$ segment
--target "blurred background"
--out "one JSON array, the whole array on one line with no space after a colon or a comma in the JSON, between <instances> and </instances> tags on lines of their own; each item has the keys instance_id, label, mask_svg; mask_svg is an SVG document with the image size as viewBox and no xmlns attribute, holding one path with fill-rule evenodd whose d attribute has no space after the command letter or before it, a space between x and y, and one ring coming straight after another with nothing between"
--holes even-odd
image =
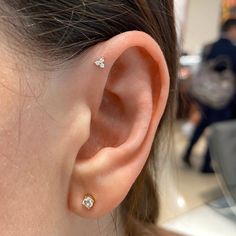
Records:
<instances>
[{"instance_id":1,"label":"blurred background","mask_svg":"<svg viewBox=\"0 0 236 236\"><path fill-rule=\"evenodd\" d=\"M236 236L236 212L235 208L236 196L236 98L235 94L236 75L236 0L175 0L177 29L181 56L179 64L178 86L179 90L178 99L178 118L173 131L174 140L173 149L170 160L163 163L165 172L160 173L160 195L162 203L161 216L161 222L164 227L187 235L200 236Z\"/></svg>"}]
</instances>

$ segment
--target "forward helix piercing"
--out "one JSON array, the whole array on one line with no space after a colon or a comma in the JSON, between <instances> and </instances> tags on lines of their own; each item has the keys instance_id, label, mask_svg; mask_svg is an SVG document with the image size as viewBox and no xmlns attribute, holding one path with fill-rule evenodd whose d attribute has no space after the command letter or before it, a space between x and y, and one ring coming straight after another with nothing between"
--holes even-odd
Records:
<instances>
[{"instance_id":1,"label":"forward helix piercing","mask_svg":"<svg viewBox=\"0 0 236 236\"><path fill-rule=\"evenodd\" d=\"M102 69L106 68L105 67L105 61L104 57L101 57L101 58L96 61L95 60L95 65L101 68Z\"/></svg>"},{"instance_id":2,"label":"forward helix piercing","mask_svg":"<svg viewBox=\"0 0 236 236\"><path fill-rule=\"evenodd\" d=\"M86 209L87 207L87 211L88 210L92 209L95 203L95 201L94 196L93 198L90 194L86 194L84 197L83 202L82 200L82 204Z\"/></svg>"}]
</instances>

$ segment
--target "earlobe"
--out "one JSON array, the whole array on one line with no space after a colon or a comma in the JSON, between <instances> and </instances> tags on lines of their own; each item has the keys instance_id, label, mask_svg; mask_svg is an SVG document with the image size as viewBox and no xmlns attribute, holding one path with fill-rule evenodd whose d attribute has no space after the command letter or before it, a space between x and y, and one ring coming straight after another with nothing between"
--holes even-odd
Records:
<instances>
[{"instance_id":1,"label":"earlobe","mask_svg":"<svg viewBox=\"0 0 236 236\"><path fill-rule=\"evenodd\" d=\"M94 48L91 55L94 59L89 66L91 71L97 71L89 77L94 78L93 84L88 84L86 90L93 89L94 97L100 101L99 103L90 97L87 102L92 110L94 109L96 112L91 111L92 116L90 130L90 137L79 151L75 160L69 191L69 207L75 213L83 217L94 218L107 214L120 204L127 194L132 185L141 171L148 157L158 124L164 112L168 96L169 84L169 77L167 67L162 53L157 43L148 35L142 32L132 31L117 36L109 40ZM97 75L106 78L97 86L95 85L100 82L96 80Z\"/></svg>"}]
</instances>

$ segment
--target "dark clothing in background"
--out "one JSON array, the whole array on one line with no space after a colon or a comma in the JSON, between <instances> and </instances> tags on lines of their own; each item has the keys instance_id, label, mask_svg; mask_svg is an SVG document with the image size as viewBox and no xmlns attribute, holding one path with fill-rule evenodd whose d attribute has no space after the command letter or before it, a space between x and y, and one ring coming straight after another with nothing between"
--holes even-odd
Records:
<instances>
[{"instance_id":1,"label":"dark clothing in background","mask_svg":"<svg viewBox=\"0 0 236 236\"><path fill-rule=\"evenodd\" d=\"M220 110L215 110L209 107L202 104L199 104L201 108L202 116L200 121L195 129L184 157L184 161L188 163L190 162L190 158L192 150L194 146L202 135L204 133L205 129L211 125L216 122L224 121L232 119L233 113L229 106ZM204 156L204 160L202 166L201 171L207 173L212 171L211 163L211 159L209 149L208 147L207 150Z\"/></svg>"},{"instance_id":2,"label":"dark clothing in background","mask_svg":"<svg viewBox=\"0 0 236 236\"><path fill-rule=\"evenodd\" d=\"M191 139L188 147L185 154L184 159L185 162L190 163L190 158L193 147L203 133L206 128L216 122L224 121L236 118L236 92L230 103L225 106L224 108L217 110L200 103L199 104L201 108L202 113L202 117L198 125L195 130ZM202 57L205 62L221 57L225 57L230 61L231 68L234 73L236 79L236 47L229 39L225 38L221 38L213 44L208 45L204 48ZM211 165L211 161L209 149L207 149L204 160L202 168L202 172L211 172L212 170ZM224 64L220 64L215 69L220 72L220 71L224 70L226 66Z\"/></svg>"},{"instance_id":3,"label":"dark clothing in background","mask_svg":"<svg viewBox=\"0 0 236 236\"><path fill-rule=\"evenodd\" d=\"M236 45L232 43L229 39L221 37L220 39L210 46L209 45L210 48L204 53L203 51L203 61L207 61L218 58L223 56L227 57L230 62L232 71L234 72L235 76L235 85L236 83ZM233 117L231 118L236 118L236 92L235 95L232 100L232 101L229 105L228 104L229 108L233 114ZM221 70L221 68L218 69Z\"/></svg>"},{"instance_id":4,"label":"dark clothing in background","mask_svg":"<svg viewBox=\"0 0 236 236\"><path fill-rule=\"evenodd\" d=\"M220 38L218 41L212 44L211 48L207 49L208 51L209 49L208 53L207 51L204 53L203 51L203 59L204 61L208 61L212 59L215 59L222 56L226 56L230 61L232 65L232 69L235 75L236 75L236 47L229 39L225 38Z\"/></svg>"}]
</instances>

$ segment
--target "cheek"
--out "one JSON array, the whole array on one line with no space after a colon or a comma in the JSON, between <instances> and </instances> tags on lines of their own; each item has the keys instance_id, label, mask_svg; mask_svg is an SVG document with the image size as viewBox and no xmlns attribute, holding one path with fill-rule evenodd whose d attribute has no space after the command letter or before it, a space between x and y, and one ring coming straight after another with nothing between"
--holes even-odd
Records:
<instances>
[{"instance_id":1,"label":"cheek","mask_svg":"<svg viewBox=\"0 0 236 236\"><path fill-rule=\"evenodd\" d=\"M54 122L40 105L36 102L34 98L29 99L21 97L10 92L6 89L0 88L0 194L0 215L4 216L9 224L14 225L17 221L17 227L26 227L34 225L35 230L40 225L46 225L50 219L56 219L57 216L65 214L66 192L63 192L64 185L60 177L62 160L68 153L61 154L60 146L60 128L55 126ZM0 223L0 233L2 228L6 230L6 224L1 218ZM54 209L52 212L45 211L45 209ZM59 235L55 233L51 235ZM17 229L21 232L20 228Z\"/></svg>"},{"instance_id":2,"label":"cheek","mask_svg":"<svg viewBox=\"0 0 236 236\"><path fill-rule=\"evenodd\" d=\"M47 87L40 97L38 96L44 87L37 82L43 76L32 74L26 79L23 74L19 79L19 71L13 70L5 71L7 67L1 64L1 54L0 56L0 164L0 215L6 217L9 222L16 222L19 226L23 220L29 224L33 220L41 225L45 225L49 222L49 218L54 219L61 215L68 214L67 207L67 195L69 182L71 173L78 149L86 139L79 137L73 137L79 133L74 131L74 127L79 128L77 122L81 123L81 131L86 124L87 128L87 115L83 123L79 117L85 117L84 110L74 112L70 115L68 111L63 108L61 100L57 99L63 97L56 91L52 91ZM0 217L0 228L5 225ZM45 211L45 209L54 209L51 211ZM60 235L56 233L49 235Z\"/></svg>"},{"instance_id":3,"label":"cheek","mask_svg":"<svg viewBox=\"0 0 236 236\"><path fill-rule=\"evenodd\" d=\"M10 174L18 178L27 178L30 176L35 177L39 183L39 180L46 182L50 176L54 175L60 164L56 144L57 137L55 135L52 124L50 126L50 119L47 113L43 112L41 107L34 101L25 99L18 96L11 96L11 99L7 99L0 103L1 110L0 113L0 181L10 175Z\"/></svg>"},{"instance_id":4,"label":"cheek","mask_svg":"<svg viewBox=\"0 0 236 236\"><path fill-rule=\"evenodd\" d=\"M7 231L7 221L9 224L9 232L15 226L18 230L16 234L22 235L19 227L26 228L36 222L33 230L40 228L42 225L53 224L52 219L56 219L60 216L65 219L64 215L68 214L67 207L67 195L68 187L73 161L68 162L69 157L75 156L79 144L71 142L73 135L73 126L70 119L63 123L58 122L62 117L61 113L67 115L68 113L64 111L60 113L55 110L56 106L61 111L61 103L51 102L55 96L50 92L47 94L43 93L42 99L38 100L44 86L38 82L44 76L26 73L22 74L17 70L17 66L11 66L5 59L1 58L2 54L0 52L0 215L5 217L0 217L0 232ZM56 120L54 118L55 114L60 114L60 118ZM49 235L61 235L58 232ZM44 209L54 209L49 211ZM61 221L61 226L65 223ZM34 235L30 233L26 235ZM24 77L26 74L28 78Z\"/></svg>"},{"instance_id":5,"label":"cheek","mask_svg":"<svg viewBox=\"0 0 236 236\"><path fill-rule=\"evenodd\" d=\"M0 195L0 207L1 211L10 212L10 208L14 205L23 205L29 203L40 201L46 205L52 195L56 195L60 185L60 181L58 177L60 162L56 145L57 137L55 137L55 125L52 126L53 121L40 105L37 100L37 96L28 90L29 86L25 79L20 78L14 74L19 75L19 72L13 74L13 70L6 71L7 66L3 71L2 64L0 72L0 193L5 193Z\"/></svg>"},{"instance_id":6,"label":"cheek","mask_svg":"<svg viewBox=\"0 0 236 236\"><path fill-rule=\"evenodd\" d=\"M0 90L0 188L5 185L10 186L16 185L17 181L15 180L21 181L26 176L32 175L29 171L35 171L39 164L37 161L39 159L37 155L39 152L39 147L41 143L39 130L35 129L35 121L31 115L27 107L30 103L19 96L19 94L15 94L8 89L1 87Z\"/></svg>"},{"instance_id":7,"label":"cheek","mask_svg":"<svg viewBox=\"0 0 236 236\"><path fill-rule=\"evenodd\" d=\"M49 148L50 142L48 133L51 131L48 127L48 119L45 118L47 114L43 111L43 107L40 106L37 99L42 91L42 84L38 74L30 71L23 70L22 66L14 61L14 57L10 57L8 54L4 54L6 59L4 60L0 54L0 162L0 180L6 180L6 176L13 175L18 175L18 178L38 173L40 169L47 171L44 162L51 151ZM4 174L6 171L7 175Z\"/></svg>"}]
</instances>

